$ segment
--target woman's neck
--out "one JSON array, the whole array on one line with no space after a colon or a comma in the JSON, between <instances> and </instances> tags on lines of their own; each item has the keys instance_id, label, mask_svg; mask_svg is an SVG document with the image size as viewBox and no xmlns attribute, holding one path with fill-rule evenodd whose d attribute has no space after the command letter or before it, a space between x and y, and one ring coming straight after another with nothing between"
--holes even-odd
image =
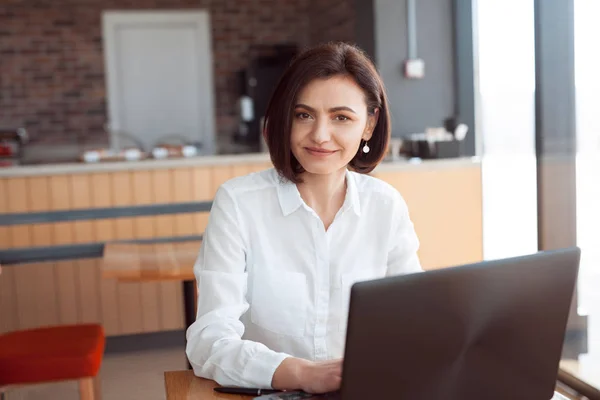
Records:
<instances>
[{"instance_id":1,"label":"woman's neck","mask_svg":"<svg viewBox=\"0 0 600 400\"><path fill-rule=\"evenodd\" d=\"M330 226L337 213L344 203L346 191L346 181L345 176L347 170L343 169L334 173L326 175L321 175L305 173L301 176L303 182L297 185L299 192L305 203L317 213L323 222L326 230Z\"/></svg>"}]
</instances>

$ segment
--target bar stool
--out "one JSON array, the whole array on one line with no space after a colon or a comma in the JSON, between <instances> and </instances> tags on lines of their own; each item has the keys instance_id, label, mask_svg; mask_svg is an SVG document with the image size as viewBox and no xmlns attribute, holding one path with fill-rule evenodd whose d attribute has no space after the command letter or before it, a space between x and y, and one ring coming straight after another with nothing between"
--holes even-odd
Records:
<instances>
[{"instance_id":1,"label":"bar stool","mask_svg":"<svg viewBox=\"0 0 600 400\"><path fill-rule=\"evenodd\" d=\"M73 325L45 327L6 333L0 335L0 397L4 400L4 392L10 387L47 382L73 380L78 380L80 400L100 400L100 385L97 379L103 356L105 345L105 332L100 324L79 324Z\"/></svg>"}]
</instances>

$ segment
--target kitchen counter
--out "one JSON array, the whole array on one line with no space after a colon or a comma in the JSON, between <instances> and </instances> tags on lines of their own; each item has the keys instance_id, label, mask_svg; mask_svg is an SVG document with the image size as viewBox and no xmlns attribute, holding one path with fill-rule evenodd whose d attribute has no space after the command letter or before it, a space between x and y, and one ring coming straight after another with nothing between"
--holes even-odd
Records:
<instances>
[{"instance_id":1,"label":"kitchen counter","mask_svg":"<svg viewBox=\"0 0 600 400\"><path fill-rule=\"evenodd\" d=\"M80 162L66 163L56 163L16 166L0 168L0 177L23 177L74 174L101 173L123 171L134 171L178 168L212 166L225 166L259 164L263 165L270 164L270 159L268 153L247 153L249 154L202 156L186 158L157 160L153 159L134 161L87 163ZM435 167L433 168L462 167L479 163L479 159L475 157L460 157L462 158L438 159L425 160L415 159L385 160L378 166L374 172L383 172L393 170Z\"/></svg>"}]
</instances>

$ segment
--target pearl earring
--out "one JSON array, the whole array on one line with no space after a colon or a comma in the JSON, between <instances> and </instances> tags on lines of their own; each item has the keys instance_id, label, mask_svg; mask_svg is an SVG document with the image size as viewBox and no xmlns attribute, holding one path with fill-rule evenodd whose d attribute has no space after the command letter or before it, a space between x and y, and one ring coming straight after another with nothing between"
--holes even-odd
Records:
<instances>
[{"instance_id":1,"label":"pearl earring","mask_svg":"<svg viewBox=\"0 0 600 400\"><path fill-rule=\"evenodd\" d=\"M370 149L366 140L365 143L362 149L363 153L369 153Z\"/></svg>"}]
</instances>

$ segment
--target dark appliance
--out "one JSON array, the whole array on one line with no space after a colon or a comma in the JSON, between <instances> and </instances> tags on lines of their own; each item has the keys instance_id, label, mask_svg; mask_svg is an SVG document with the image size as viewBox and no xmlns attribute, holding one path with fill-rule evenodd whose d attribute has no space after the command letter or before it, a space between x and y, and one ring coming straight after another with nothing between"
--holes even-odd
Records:
<instances>
[{"instance_id":1,"label":"dark appliance","mask_svg":"<svg viewBox=\"0 0 600 400\"><path fill-rule=\"evenodd\" d=\"M261 125L270 97L282 74L298 51L297 46L292 44L285 44L272 46L256 46L251 49L251 53L255 54L249 67L239 72L240 86L240 100L250 101L252 109L252 118L242 118L242 112L238 104L239 127L234 137L235 142L247 145L256 151L260 151L261 135Z\"/></svg>"}]
</instances>

